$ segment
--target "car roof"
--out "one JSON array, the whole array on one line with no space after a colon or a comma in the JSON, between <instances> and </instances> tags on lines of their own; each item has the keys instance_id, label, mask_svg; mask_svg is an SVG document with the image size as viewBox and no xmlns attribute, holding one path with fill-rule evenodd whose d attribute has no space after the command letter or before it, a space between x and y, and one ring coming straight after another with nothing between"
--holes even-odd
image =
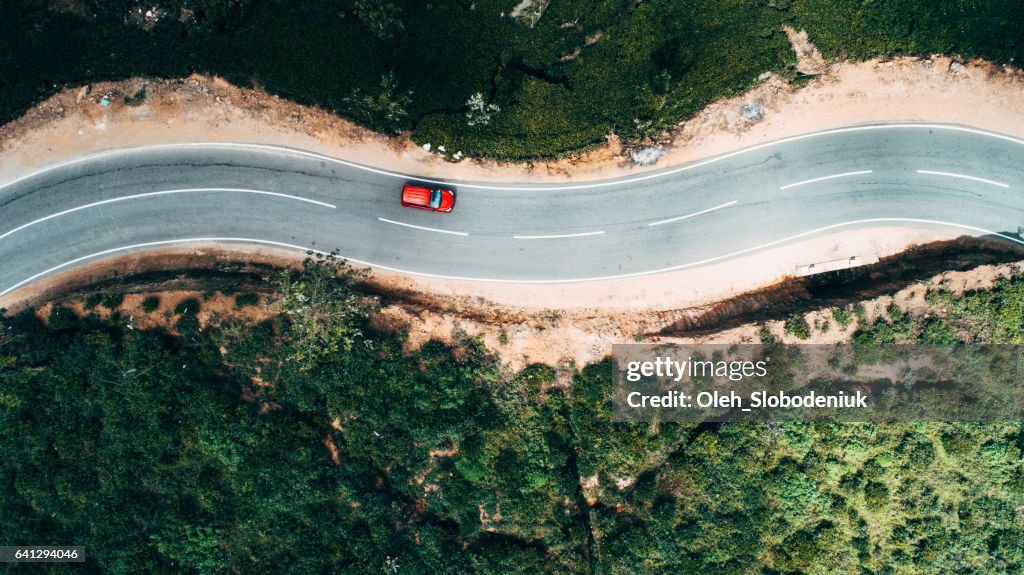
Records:
<instances>
[{"instance_id":1,"label":"car roof","mask_svg":"<svg viewBox=\"0 0 1024 575\"><path fill-rule=\"evenodd\" d=\"M403 201L424 206L429 205L431 192L429 188L421 186L406 184L403 190Z\"/></svg>"}]
</instances>

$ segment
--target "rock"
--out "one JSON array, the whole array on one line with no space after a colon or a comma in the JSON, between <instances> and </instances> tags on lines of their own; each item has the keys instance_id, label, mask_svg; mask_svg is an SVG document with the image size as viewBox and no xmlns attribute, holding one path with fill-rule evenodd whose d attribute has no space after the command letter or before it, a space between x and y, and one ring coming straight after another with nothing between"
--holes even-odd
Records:
<instances>
[{"instance_id":1,"label":"rock","mask_svg":"<svg viewBox=\"0 0 1024 575\"><path fill-rule=\"evenodd\" d=\"M740 112L742 117L750 121L755 122L760 121L764 116L764 111L762 106L757 103L752 103L743 105Z\"/></svg>"},{"instance_id":2,"label":"rock","mask_svg":"<svg viewBox=\"0 0 1024 575\"><path fill-rule=\"evenodd\" d=\"M949 71L953 73L953 74L957 74L962 71L963 65L955 61L950 63L949 67Z\"/></svg>"},{"instance_id":3,"label":"rock","mask_svg":"<svg viewBox=\"0 0 1024 575\"><path fill-rule=\"evenodd\" d=\"M661 157L665 155L665 150L657 147L645 147L643 148L636 148L628 151L628 157L634 164L641 165L654 165Z\"/></svg>"}]
</instances>

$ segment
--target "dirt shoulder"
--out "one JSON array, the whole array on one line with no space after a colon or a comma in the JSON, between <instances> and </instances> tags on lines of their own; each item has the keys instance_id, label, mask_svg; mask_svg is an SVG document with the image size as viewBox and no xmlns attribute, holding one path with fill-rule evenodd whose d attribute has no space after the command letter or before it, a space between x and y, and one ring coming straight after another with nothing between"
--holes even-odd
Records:
<instances>
[{"instance_id":1,"label":"dirt shoulder","mask_svg":"<svg viewBox=\"0 0 1024 575\"><path fill-rule=\"evenodd\" d=\"M634 341L731 342L758 341L762 325L781 339L795 339L784 334L783 319L794 314L805 316L810 325L821 327L829 321L829 306L849 306L867 299L866 309L919 297L913 286L948 284L943 278L955 278L967 289L982 289L1021 266L1024 250L1001 241L959 238L916 248L860 268L811 277L791 278L710 304L681 305L666 297L658 309L560 308L539 309L496 302L478 294L468 295L410 286L408 277L373 274L360 288L382 304L371 320L379 330L406 332L409 351L434 338L451 344L468 337L478 337L508 365L516 370L534 361L567 368L605 358L613 344ZM203 299L199 320L203 327L227 319L240 319L249 323L267 320L273 312L262 297L258 306L238 308L233 295L244 293L268 293L269 285L264 279L280 266L299 266L302 255L289 251L247 247L228 249L218 245L197 246L147 251L94 262L34 283L0 303L16 311L35 306L43 317L48 313L47 302L67 305L80 313L89 294L115 293L127 295L117 311L136 328L160 327L173 328L175 316L169 313L180 300L191 297ZM157 295L161 305L148 313L141 306L146 295ZM831 331L829 339L847 328Z\"/></svg>"}]
</instances>

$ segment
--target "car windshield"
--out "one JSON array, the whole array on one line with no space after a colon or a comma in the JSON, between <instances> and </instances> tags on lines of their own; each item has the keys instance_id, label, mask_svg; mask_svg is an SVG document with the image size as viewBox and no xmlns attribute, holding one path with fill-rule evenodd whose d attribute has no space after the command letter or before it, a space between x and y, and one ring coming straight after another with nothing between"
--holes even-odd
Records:
<instances>
[{"instance_id":1,"label":"car windshield","mask_svg":"<svg viewBox=\"0 0 1024 575\"><path fill-rule=\"evenodd\" d=\"M430 207L435 209L439 208L441 204L442 192L440 189L432 189L430 193Z\"/></svg>"}]
</instances>

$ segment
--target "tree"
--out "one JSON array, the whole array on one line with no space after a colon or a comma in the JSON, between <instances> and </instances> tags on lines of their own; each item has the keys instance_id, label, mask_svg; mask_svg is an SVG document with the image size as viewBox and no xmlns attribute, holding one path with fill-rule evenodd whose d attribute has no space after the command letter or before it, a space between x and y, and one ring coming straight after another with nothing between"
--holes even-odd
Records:
<instances>
[{"instance_id":1,"label":"tree","mask_svg":"<svg viewBox=\"0 0 1024 575\"><path fill-rule=\"evenodd\" d=\"M349 351L358 342L370 343L364 337L362 325L373 306L371 300L353 291L353 284L366 277L366 272L353 270L332 255L319 255L304 259L302 271L283 270L272 279L281 312L290 320L289 342L291 346L290 359L299 365L300 369L307 370L318 364L321 359L341 351Z\"/></svg>"},{"instance_id":2,"label":"tree","mask_svg":"<svg viewBox=\"0 0 1024 575\"><path fill-rule=\"evenodd\" d=\"M398 17L402 9L392 3L381 0L355 0L355 12L359 19L381 40L387 40L404 31L404 25Z\"/></svg>"},{"instance_id":3,"label":"tree","mask_svg":"<svg viewBox=\"0 0 1024 575\"><path fill-rule=\"evenodd\" d=\"M406 108L411 103L412 90L402 91L399 87L394 71L382 75L379 90L374 93L365 92L357 88L351 95L344 98L344 102L348 105L347 113L355 120L377 131L387 132L396 134L400 132L408 115Z\"/></svg>"},{"instance_id":4,"label":"tree","mask_svg":"<svg viewBox=\"0 0 1024 575\"><path fill-rule=\"evenodd\" d=\"M477 92L470 96L466 103L467 108L466 117L468 126L481 125L488 125L495 113L500 112L500 108L497 104L485 102L482 92Z\"/></svg>"}]
</instances>

